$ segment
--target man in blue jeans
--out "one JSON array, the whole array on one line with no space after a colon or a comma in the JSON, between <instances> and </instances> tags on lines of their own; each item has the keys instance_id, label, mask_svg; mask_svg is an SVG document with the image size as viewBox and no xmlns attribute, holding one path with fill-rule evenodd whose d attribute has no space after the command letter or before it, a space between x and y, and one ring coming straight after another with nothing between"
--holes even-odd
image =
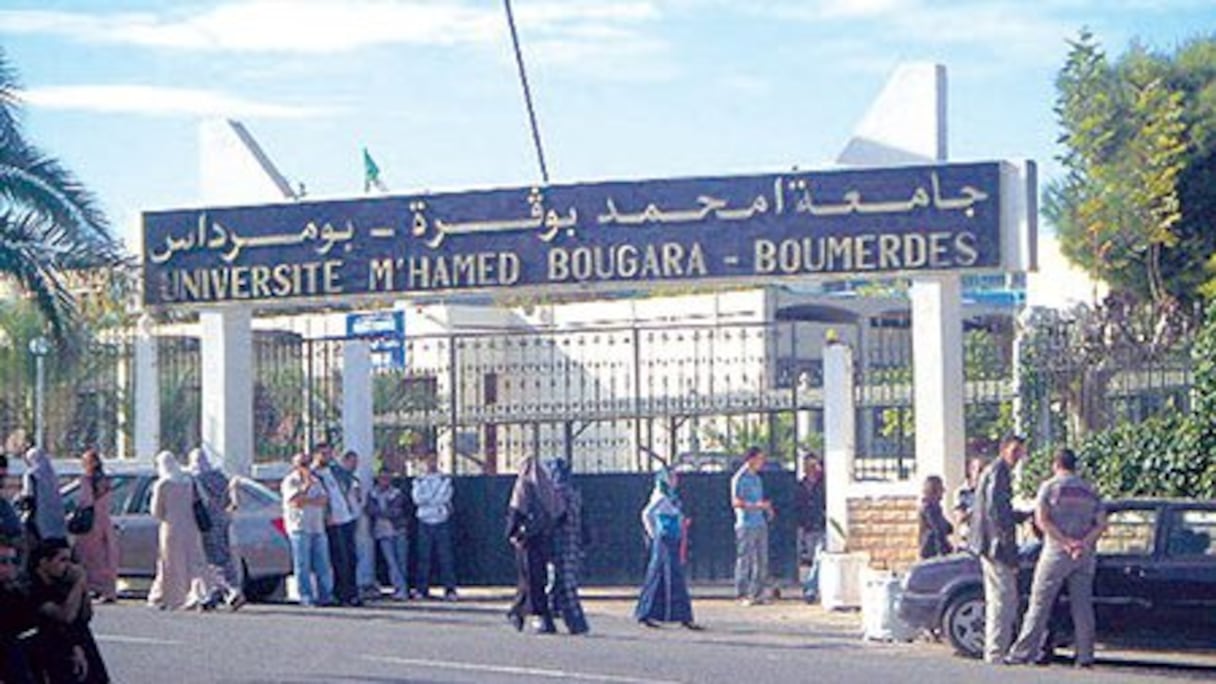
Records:
<instances>
[{"instance_id":1,"label":"man in blue jeans","mask_svg":"<svg viewBox=\"0 0 1216 684\"><path fill-rule=\"evenodd\" d=\"M802 584L803 597L809 604L819 601L819 573L820 555L823 551L826 539L825 490L822 464L815 453L809 453L803 457L803 476L798 482L794 495L794 512L797 528L797 548L799 565L808 567Z\"/></svg>"},{"instance_id":2,"label":"man in blue jeans","mask_svg":"<svg viewBox=\"0 0 1216 684\"><path fill-rule=\"evenodd\" d=\"M744 463L731 480L732 505L736 516L735 528L737 557L735 571L736 595L743 605L754 605L766 602L764 593L768 570L768 521L773 513L771 502L764 497L763 482L758 474L767 459L762 449L753 446L746 451Z\"/></svg>"},{"instance_id":3,"label":"man in blue jeans","mask_svg":"<svg viewBox=\"0 0 1216 684\"><path fill-rule=\"evenodd\" d=\"M325 488L309 469L310 459L302 452L293 458L291 471L280 484L285 526L291 545L294 572L298 589L299 600L302 605L333 605L333 586L334 580L325 525L325 510L328 499ZM316 579L316 593L313 587L313 575Z\"/></svg>"},{"instance_id":4,"label":"man in blue jeans","mask_svg":"<svg viewBox=\"0 0 1216 684\"><path fill-rule=\"evenodd\" d=\"M450 521L453 491L451 478L439 471L437 454L428 454L425 463L426 472L413 480L411 488L411 496L416 507L418 547L417 552L417 572L416 591L410 594L415 597L429 598L430 575L432 560L437 557L440 579L445 589L444 598L449 601L457 600L453 557L451 543Z\"/></svg>"}]
</instances>

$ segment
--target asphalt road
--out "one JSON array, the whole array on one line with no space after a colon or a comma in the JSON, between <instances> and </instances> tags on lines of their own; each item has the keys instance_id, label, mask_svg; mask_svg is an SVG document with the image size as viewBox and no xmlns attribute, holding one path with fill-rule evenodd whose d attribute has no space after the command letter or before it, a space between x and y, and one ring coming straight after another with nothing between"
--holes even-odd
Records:
<instances>
[{"instance_id":1,"label":"asphalt road","mask_svg":"<svg viewBox=\"0 0 1216 684\"><path fill-rule=\"evenodd\" d=\"M593 633L579 637L517 633L505 621L503 595L484 595L452 605L438 602L378 603L363 609L310 609L289 605L251 605L236 613L168 613L149 609L136 600L98 606L93 627L115 682L127 684L174 682L308 683L327 682L501 683L546 682L654 683L875 682L900 684L999 681L1018 682L1168 682L1216 680L1216 665L1132 666L1104 661L1092 671L1078 671L1068 666L997 668L953 657L944 645L925 642L886 644L860 640L857 614L833 614L793 601L746 609L724 599L697 600L697 617L708 629L695 633L675 626L652 631L633 622L627 600L598 599L587 602Z\"/></svg>"}]
</instances>

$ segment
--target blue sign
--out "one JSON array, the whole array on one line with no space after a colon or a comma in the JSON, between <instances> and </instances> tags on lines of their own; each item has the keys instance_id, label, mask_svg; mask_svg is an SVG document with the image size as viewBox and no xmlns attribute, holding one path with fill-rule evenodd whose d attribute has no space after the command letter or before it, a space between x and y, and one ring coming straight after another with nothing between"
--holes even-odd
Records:
<instances>
[{"instance_id":1,"label":"blue sign","mask_svg":"<svg viewBox=\"0 0 1216 684\"><path fill-rule=\"evenodd\" d=\"M872 274L930 271L992 271L1002 269L1002 162L912 167L548 186L440 194L152 212L144 213L144 302L150 306L191 305L236 301L260 302L376 295L386 298L518 288L622 289L681 282L742 280L758 282L820 274Z\"/></svg>"},{"instance_id":2,"label":"blue sign","mask_svg":"<svg viewBox=\"0 0 1216 684\"><path fill-rule=\"evenodd\" d=\"M348 337L357 338L370 338L370 345L373 367L380 368L404 369L406 360L405 347L405 319L403 310L346 314L346 329Z\"/></svg>"}]
</instances>

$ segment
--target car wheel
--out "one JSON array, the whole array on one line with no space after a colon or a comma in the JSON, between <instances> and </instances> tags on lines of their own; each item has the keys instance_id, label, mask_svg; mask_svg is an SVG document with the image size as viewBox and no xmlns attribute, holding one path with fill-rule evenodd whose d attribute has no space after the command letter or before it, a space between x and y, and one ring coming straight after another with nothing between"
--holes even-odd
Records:
<instances>
[{"instance_id":1,"label":"car wheel","mask_svg":"<svg viewBox=\"0 0 1216 684\"><path fill-rule=\"evenodd\" d=\"M242 560L240 565L242 590L247 600L255 602L263 602L279 594L283 587L284 577L280 576L271 576L255 578L250 575L247 564Z\"/></svg>"},{"instance_id":2,"label":"car wheel","mask_svg":"<svg viewBox=\"0 0 1216 684\"><path fill-rule=\"evenodd\" d=\"M985 619L985 603L982 592L976 588L963 592L952 598L944 611L942 621L942 630L957 653L966 657L979 658L983 655Z\"/></svg>"}]
</instances>

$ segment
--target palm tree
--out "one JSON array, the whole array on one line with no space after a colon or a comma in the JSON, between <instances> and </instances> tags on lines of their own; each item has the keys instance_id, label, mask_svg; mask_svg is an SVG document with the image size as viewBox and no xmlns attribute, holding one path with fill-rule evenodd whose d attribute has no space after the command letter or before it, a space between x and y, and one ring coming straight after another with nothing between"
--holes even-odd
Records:
<instances>
[{"instance_id":1,"label":"palm tree","mask_svg":"<svg viewBox=\"0 0 1216 684\"><path fill-rule=\"evenodd\" d=\"M109 223L93 196L70 171L25 139L19 122L20 90L15 73L0 49L0 277L14 280L33 302L45 321L51 336L65 353L74 349L79 330L78 309L64 282L64 272L73 269L115 267L127 262L121 244L111 235Z\"/></svg>"}]
</instances>

